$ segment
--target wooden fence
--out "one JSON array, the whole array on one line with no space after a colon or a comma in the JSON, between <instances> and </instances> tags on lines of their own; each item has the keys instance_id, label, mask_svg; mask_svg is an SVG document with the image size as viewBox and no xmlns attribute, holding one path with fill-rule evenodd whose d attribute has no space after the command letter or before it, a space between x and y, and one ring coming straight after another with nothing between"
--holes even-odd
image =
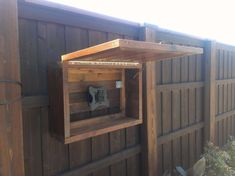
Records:
<instances>
[{"instance_id":1,"label":"wooden fence","mask_svg":"<svg viewBox=\"0 0 235 176\"><path fill-rule=\"evenodd\" d=\"M235 111L235 59L235 48L230 46L221 44L217 44L215 49L216 57L215 63L216 67L215 86L216 87L215 92L215 107L215 122L216 120L215 129L215 140L216 144L221 146L222 145L226 142L229 136L234 136L235 134L235 121L234 117Z\"/></svg>"},{"instance_id":2,"label":"wooden fence","mask_svg":"<svg viewBox=\"0 0 235 176\"><path fill-rule=\"evenodd\" d=\"M135 39L137 28L135 27L110 21L91 18L78 14L76 15L53 9L48 10L47 8L20 2L19 7L19 27L21 64L22 92L24 97L23 112L25 169L26 175L31 176L49 176L59 174L64 176L77 175L90 175L92 172L94 176L117 175L117 176L128 175L140 175L140 135L139 126L133 127L92 138L79 142L67 145L61 143L50 135L49 126L47 88L47 68L49 63L59 61L61 55L67 53L90 46L118 38L126 38ZM98 115L106 115L101 110ZM115 111L115 107L111 108Z\"/></svg>"},{"instance_id":3,"label":"wooden fence","mask_svg":"<svg viewBox=\"0 0 235 176\"><path fill-rule=\"evenodd\" d=\"M81 175L86 176L120 176L157 175L161 175L167 170L171 170L177 165L181 165L185 168L189 168L201 155L205 142L210 140L221 146L226 142L229 135L235 135L235 47L204 40L164 30L151 26L140 27L139 25L95 17L64 10L57 9L29 3L19 0L18 5L21 77L22 83L23 111L24 167L26 176L50 176L54 175L69 176ZM60 55L110 40L118 38L123 38L192 46L204 48L204 54L166 60L146 65L144 92L146 87L152 87L153 91L144 93L145 97L144 114L144 124L95 137L68 145L64 145L51 136L49 127L47 75L48 64L59 61ZM102 115L106 112L96 112ZM0 176L2 164L0 161Z\"/></svg>"}]
</instances>

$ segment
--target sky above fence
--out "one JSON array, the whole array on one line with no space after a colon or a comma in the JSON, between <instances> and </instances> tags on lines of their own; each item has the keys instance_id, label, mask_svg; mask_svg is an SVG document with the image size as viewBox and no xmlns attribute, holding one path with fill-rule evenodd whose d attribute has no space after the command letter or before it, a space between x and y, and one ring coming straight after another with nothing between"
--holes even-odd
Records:
<instances>
[{"instance_id":1,"label":"sky above fence","mask_svg":"<svg viewBox=\"0 0 235 176\"><path fill-rule=\"evenodd\" d=\"M209 39L217 40L217 41L230 44L235 45L235 0L47 0L52 1L98 13L119 18L141 23L149 23L154 24L160 27L196 36Z\"/></svg>"}]
</instances>

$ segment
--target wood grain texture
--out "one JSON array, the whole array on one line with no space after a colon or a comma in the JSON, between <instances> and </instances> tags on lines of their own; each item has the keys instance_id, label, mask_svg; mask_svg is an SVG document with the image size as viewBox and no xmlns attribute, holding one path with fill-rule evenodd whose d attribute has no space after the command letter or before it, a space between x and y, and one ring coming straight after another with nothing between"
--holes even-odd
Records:
<instances>
[{"instance_id":1,"label":"wood grain texture","mask_svg":"<svg viewBox=\"0 0 235 176\"><path fill-rule=\"evenodd\" d=\"M23 118L24 134L24 153L25 171L25 175L30 175L41 176L43 171L42 166L42 150L41 129L41 112L40 108L36 108L32 109L28 109L23 111L23 115L24 119Z\"/></svg>"},{"instance_id":2,"label":"wood grain texture","mask_svg":"<svg viewBox=\"0 0 235 176\"><path fill-rule=\"evenodd\" d=\"M18 99L21 98L21 87L17 84L12 83L8 84L2 82L0 86L0 102L8 101L12 102L9 105L0 104L0 171L0 175L7 176L14 176L16 175L21 176L25 175L24 170L23 142L22 112L22 108L21 101ZM17 15L18 13L16 0L11 0L7 1L1 0L0 3L0 69L0 80L12 80L17 82L21 82L20 75L19 41L18 34L18 19ZM10 101L15 100L13 102Z\"/></svg>"},{"instance_id":3,"label":"wood grain texture","mask_svg":"<svg viewBox=\"0 0 235 176\"><path fill-rule=\"evenodd\" d=\"M204 49L200 48L192 47L177 45L173 45L161 44L148 41L148 42L139 41L123 39L118 39L107 42L84 49L73 52L62 56L62 61L96 61L107 62L111 61L116 62L138 62L143 63L147 61L151 61L162 60L176 57L180 57L197 54L202 54Z\"/></svg>"},{"instance_id":4,"label":"wood grain texture","mask_svg":"<svg viewBox=\"0 0 235 176\"><path fill-rule=\"evenodd\" d=\"M129 148L111 155L107 157L96 161L88 164L82 167L73 169L71 171L60 174L58 175L61 176L76 176L81 174L82 175L86 175L90 173L94 172L100 169L100 168L104 168L110 165L113 165L120 162L121 161L134 156L140 153L141 152L141 148L140 145L136 145L136 146Z\"/></svg>"},{"instance_id":5,"label":"wood grain texture","mask_svg":"<svg viewBox=\"0 0 235 176\"><path fill-rule=\"evenodd\" d=\"M181 93L181 128L188 126L189 122L189 116L188 118L189 111L188 107L189 105L188 90L182 90ZM186 134L181 137L182 153L182 164L184 168L188 168L189 166L189 134ZM189 71L188 65L189 59L188 57L185 57L181 58L181 80L182 82L186 82L188 81Z\"/></svg>"},{"instance_id":6,"label":"wood grain texture","mask_svg":"<svg viewBox=\"0 0 235 176\"><path fill-rule=\"evenodd\" d=\"M171 102L172 100L171 91L167 91L169 92L163 92L162 97L162 121L163 131L163 135L170 133L172 129L171 125L172 121L172 106ZM164 172L170 170L171 172L172 168L172 148L171 141L169 141L163 144L163 166ZM163 61L162 64L162 83L165 84L170 83L172 80L171 68L172 66L172 60L167 60L169 61Z\"/></svg>"},{"instance_id":7,"label":"wood grain texture","mask_svg":"<svg viewBox=\"0 0 235 176\"><path fill-rule=\"evenodd\" d=\"M61 10L57 8L51 8L31 3L26 3L23 2L19 3L19 16L20 18L24 18L28 20L39 21L43 21L47 23L54 23L69 26L73 26L77 28L79 28L95 30L106 32L110 32L122 35L130 36L134 38L138 38L138 25L127 24L110 20L97 18L98 17L93 17L85 14L70 12L67 10ZM47 2L43 2L44 4Z\"/></svg>"},{"instance_id":8,"label":"wood grain texture","mask_svg":"<svg viewBox=\"0 0 235 176\"><path fill-rule=\"evenodd\" d=\"M180 129L180 93L180 89L176 89L178 90L172 92L172 130L176 130ZM173 165L181 165L181 150L180 135L177 139L177 137L174 138L172 142L173 161ZM180 82L180 58L179 58L172 60L172 81L175 85L176 84L184 85L183 87L185 87L185 85L178 82ZM159 141L159 138L158 139Z\"/></svg>"},{"instance_id":9,"label":"wood grain texture","mask_svg":"<svg viewBox=\"0 0 235 176\"><path fill-rule=\"evenodd\" d=\"M51 176L49 175L57 174L69 168L68 153L68 147L67 145L63 145L62 143L52 136L51 132L50 123L51 116L50 116L48 108L42 108L41 112L42 114L42 146L43 154L42 152L43 162L43 174L46 175ZM44 30L46 37L40 44L40 45L47 46L44 48L45 56L48 60L48 64L54 64L59 61L60 57L65 51L65 44L64 40L65 34L64 27L60 25L54 24L46 24L46 26ZM37 25L43 25L41 23Z\"/></svg>"},{"instance_id":10,"label":"wood grain texture","mask_svg":"<svg viewBox=\"0 0 235 176\"><path fill-rule=\"evenodd\" d=\"M132 127L106 134L100 138L93 138L67 145L60 144L51 134L49 126L49 119L47 106L50 107L46 99L48 93L47 76L47 67L49 63L54 63L59 60L60 54L71 52L104 42L119 38L142 39L138 36L139 28L122 25L107 23L89 18L78 18L82 16L49 9L20 3L20 50L22 71L23 93L26 97L23 102L25 106L24 111L24 132L26 175L52 175L66 173L75 170L74 175L81 175L81 167L85 176L94 174L86 173L93 164L95 170L91 170L96 175L128 176L141 175L141 170L147 170L146 164L147 160L142 157L144 153L144 139L140 134L140 126ZM206 119L204 98L205 67L206 55L197 55L187 58L176 58L166 62L160 61L154 64L156 99L156 129L158 141L155 150L157 158L157 175L163 175L163 169L172 168L176 165L190 166L195 158L199 158L203 150L204 128L203 124ZM235 94L235 74L234 47L218 44L217 49L216 70L216 94L215 98L216 114L216 140L218 144L222 145L230 133L235 134L235 116L233 112L235 108L234 98ZM205 43L203 40L178 34L160 29L154 29L153 33L147 37L155 42L159 42L197 47L204 47ZM71 83L70 87L71 99L84 101L84 93L86 86L95 82L91 81L83 85ZM141 154L136 154L121 159L114 163L110 157L130 147L135 146L141 143ZM106 111L100 110L94 113L88 112L81 113L79 117L83 118L110 113L115 113L118 109L114 107ZM111 90L115 87L112 81L103 81L100 85L106 86L114 98L118 94ZM97 162L109 159L110 165L96 165ZM0 161L0 172L4 169L1 159ZM5 152L0 150L0 156ZM162 84L167 81L167 85Z\"/></svg>"},{"instance_id":11,"label":"wood grain texture","mask_svg":"<svg viewBox=\"0 0 235 176\"><path fill-rule=\"evenodd\" d=\"M145 161L143 167L148 170L143 169L143 173L144 175L153 176L157 174L157 134L156 103L156 85L155 64L152 60L152 62L147 62L145 68L146 70L144 74L144 80L145 80L144 84L143 93L145 98L144 109L144 122L142 130L142 136L144 145L144 149L143 160ZM142 30L142 35L141 33L142 40L150 42L155 42L155 31L149 28L145 28L143 29Z\"/></svg>"},{"instance_id":12,"label":"wood grain texture","mask_svg":"<svg viewBox=\"0 0 235 176\"><path fill-rule=\"evenodd\" d=\"M108 155L109 153L109 136L108 134L104 134L99 136L91 138L92 145L92 149L91 147L92 153L92 159L93 161L99 159ZM107 33L90 30L88 34L89 38L89 46L91 46L102 43L106 41L107 41ZM109 168L102 168L102 169L93 173L93 176L108 176L109 174ZM108 113L107 110L106 111L98 112L91 113L92 116L95 116L104 115Z\"/></svg>"},{"instance_id":13,"label":"wood grain texture","mask_svg":"<svg viewBox=\"0 0 235 176\"><path fill-rule=\"evenodd\" d=\"M69 151L70 169L72 169L88 163L91 161L91 154L92 156L91 149L91 141L90 139L86 139L78 142L73 143L69 145ZM74 27L68 27L68 25L65 29L66 47L66 52L70 52L74 51L78 49L82 49L88 47L88 31L86 30Z\"/></svg>"},{"instance_id":14,"label":"wood grain texture","mask_svg":"<svg viewBox=\"0 0 235 176\"><path fill-rule=\"evenodd\" d=\"M215 101L216 89L215 85L216 71L216 59L215 44L212 42L207 42L205 54L206 59L205 76L205 106L206 106L205 110L204 114L205 112L205 142L208 140L214 142L215 140L215 116L216 110Z\"/></svg>"}]
</instances>

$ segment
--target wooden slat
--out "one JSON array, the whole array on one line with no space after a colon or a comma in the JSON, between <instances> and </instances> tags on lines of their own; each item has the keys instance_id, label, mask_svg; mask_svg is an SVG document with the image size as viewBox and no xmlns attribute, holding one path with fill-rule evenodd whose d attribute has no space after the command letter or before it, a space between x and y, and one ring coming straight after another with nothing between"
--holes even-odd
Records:
<instances>
[{"instance_id":1,"label":"wooden slat","mask_svg":"<svg viewBox=\"0 0 235 176\"><path fill-rule=\"evenodd\" d=\"M185 89L191 89L200 88L204 86L204 82L187 82L185 83L181 83L167 84L157 85L157 91L163 92L164 91L175 91Z\"/></svg>"},{"instance_id":2,"label":"wooden slat","mask_svg":"<svg viewBox=\"0 0 235 176\"><path fill-rule=\"evenodd\" d=\"M70 83L68 84L69 90L70 93L81 92L85 92L87 91L87 87L91 85L94 85L102 87L102 86L106 88L108 90L112 89L116 89L116 81L104 81L94 82L90 82L86 81L88 82L82 82L82 85L80 82L80 84L77 82Z\"/></svg>"},{"instance_id":3,"label":"wooden slat","mask_svg":"<svg viewBox=\"0 0 235 176\"><path fill-rule=\"evenodd\" d=\"M145 62L144 58L149 60L148 58L151 58L151 60L158 60L164 58L171 58L179 56L184 56L196 54L201 54L203 53L203 49L201 48L181 46L179 45L170 45L162 44L147 42L138 41L123 39L117 39L115 40L104 43L88 48L71 53L62 56L62 61L74 61L72 60L83 61L85 59L89 61L93 61L97 58L101 58L103 62L107 61L106 62L110 61L110 57L114 56L116 55L112 52L118 52L115 50L119 50L122 54L123 52L123 56L118 58L114 60L112 58L112 61L121 62L127 62L131 58L129 54L133 51L133 60L129 61L135 62ZM106 57L99 56L105 53L107 53ZM140 56L136 56L136 54L141 54ZM107 60L104 58L108 57Z\"/></svg>"},{"instance_id":4,"label":"wooden slat","mask_svg":"<svg viewBox=\"0 0 235 176\"><path fill-rule=\"evenodd\" d=\"M99 124L100 122L100 124L106 122L108 120L123 118L122 117L123 114L121 113L116 113L118 114L113 114L97 117L92 118L84 120L77 121L73 122L71 122L71 129L73 129L80 128L85 126L89 126L93 128L95 124Z\"/></svg>"},{"instance_id":5,"label":"wooden slat","mask_svg":"<svg viewBox=\"0 0 235 176\"><path fill-rule=\"evenodd\" d=\"M216 85L222 85L227 84L231 84L235 83L235 79L225 79L221 80L216 80Z\"/></svg>"},{"instance_id":6,"label":"wooden slat","mask_svg":"<svg viewBox=\"0 0 235 176\"><path fill-rule=\"evenodd\" d=\"M233 115L235 115L235 110L234 110L220 114L216 116L216 121L220 121L225 119Z\"/></svg>"},{"instance_id":7,"label":"wooden slat","mask_svg":"<svg viewBox=\"0 0 235 176\"><path fill-rule=\"evenodd\" d=\"M141 148L140 145L138 145L133 147L117 153L111 155L102 159L95 161L80 168L71 170L71 171L60 174L57 176L71 176L84 175L94 172L100 169L102 169L106 167L114 164L131 157L136 155L140 153L141 152Z\"/></svg>"},{"instance_id":8,"label":"wooden slat","mask_svg":"<svg viewBox=\"0 0 235 176\"><path fill-rule=\"evenodd\" d=\"M102 19L95 17L94 17L80 13L75 13L64 10L61 10L57 8L44 7L40 5L36 5L31 3L19 3L19 17L24 18L30 20L34 20L41 21L49 23L55 23L70 26L79 27L87 29L96 30L107 32L111 32L123 35L131 36L136 37L138 36L138 25L125 24L118 22L114 22L116 21Z\"/></svg>"},{"instance_id":9,"label":"wooden slat","mask_svg":"<svg viewBox=\"0 0 235 176\"><path fill-rule=\"evenodd\" d=\"M41 129L41 112L40 108L34 108L32 109L25 109L24 108L23 113L24 137L24 147L25 175L28 176L32 175L37 176L41 176L43 172L42 167L42 150Z\"/></svg>"},{"instance_id":10,"label":"wooden slat","mask_svg":"<svg viewBox=\"0 0 235 176\"><path fill-rule=\"evenodd\" d=\"M91 109L87 102L83 101L85 102L81 102L71 103L70 106L70 114L74 114L78 113L91 111ZM120 100L115 97L116 98L111 98L109 99L110 103L109 107L105 107L105 106L97 108L96 111L101 110L106 110L110 108L117 107L117 108L120 107Z\"/></svg>"},{"instance_id":11,"label":"wooden slat","mask_svg":"<svg viewBox=\"0 0 235 176\"><path fill-rule=\"evenodd\" d=\"M32 108L44 107L49 105L48 96L27 96L23 98L22 102L23 108L27 109Z\"/></svg>"},{"instance_id":12,"label":"wooden slat","mask_svg":"<svg viewBox=\"0 0 235 176\"><path fill-rule=\"evenodd\" d=\"M132 68L141 68L141 64L140 63L124 62L115 62L115 59L113 62L111 59L109 62L99 61L70 61L69 64L70 67L75 67L77 66L81 67L85 67L89 66L89 68L110 68L114 69L121 68L127 68L125 69ZM118 58L118 56L115 56L115 58ZM111 58L112 58L111 56L110 60Z\"/></svg>"},{"instance_id":13,"label":"wooden slat","mask_svg":"<svg viewBox=\"0 0 235 176\"><path fill-rule=\"evenodd\" d=\"M82 73L76 72L78 73L71 73L69 70L68 77L68 82L87 82L85 81L91 82L98 81L96 82L101 81L106 81L121 80L121 72L114 72L110 71L110 73L102 73L102 69L100 69L99 73L91 73L93 72L87 73Z\"/></svg>"},{"instance_id":14,"label":"wooden slat","mask_svg":"<svg viewBox=\"0 0 235 176\"><path fill-rule=\"evenodd\" d=\"M43 175L47 176L56 174L69 168L68 145L65 145L52 136L51 132L52 130L52 125L57 123L62 120L55 120L63 117L61 111L57 112L55 118L53 116L49 116L48 111L52 109L45 107L41 109L42 117L41 115L42 131L42 147L43 153L42 151L43 167ZM47 65L52 64L52 65L56 64L59 60L61 54L65 52L65 35L64 37L65 31L64 26L56 24L49 24L51 23L45 25L46 27L42 29L45 34L46 38L40 43L40 47L46 46L43 51L45 53L45 57L48 61ZM58 82L53 86L57 87L53 93L58 93L62 96L58 96L58 99L62 98L63 96L61 92L62 90L58 84L62 84L59 81L62 76L58 77ZM57 102L52 102L59 105L57 106L62 108L61 103ZM63 128L60 127L60 131L63 131ZM52 119L54 123L52 124L50 122ZM43 25L42 23L37 25ZM52 93L52 91L49 92Z\"/></svg>"},{"instance_id":15,"label":"wooden slat","mask_svg":"<svg viewBox=\"0 0 235 176\"><path fill-rule=\"evenodd\" d=\"M202 121L203 121L203 88L199 88L197 89L196 90L196 122L198 123ZM196 141L195 139L196 145L196 159L198 160L200 157L203 151L203 130L201 129L196 131ZM196 61L196 79L197 81L201 81L203 78L202 73L204 60L203 55L198 55Z\"/></svg>"},{"instance_id":16,"label":"wooden slat","mask_svg":"<svg viewBox=\"0 0 235 176\"><path fill-rule=\"evenodd\" d=\"M175 139L187 134L192 132L196 130L198 130L204 127L204 123L202 122L192 125L190 125L184 128L182 128L179 130L174 131L166 135L159 137L158 138L158 145L160 145L169 142L167 141L172 141L170 140Z\"/></svg>"},{"instance_id":17,"label":"wooden slat","mask_svg":"<svg viewBox=\"0 0 235 176\"><path fill-rule=\"evenodd\" d=\"M176 91L172 92L172 130L174 131L180 129L180 91ZM172 140L173 162L174 166L177 166L181 164L181 149L180 138L177 138ZM172 81L174 84L172 85L174 85L179 82L180 82L180 58L178 58L173 60L172 61ZM161 135L163 134L159 134L159 136ZM157 89L158 91L158 86Z\"/></svg>"},{"instance_id":18,"label":"wooden slat","mask_svg":"<svg viewBox=\"0 0 235 176\"><path fill-rule=\"evenodd\" d=\"M190 125L195 124L196 120L196 89L189 89L189 123ZM192 168L196 161L196 149L195 136L196 132L194 131L190 133L189 134L189 164L190 168L191 166ZM189 61L189 80L190 82L195 81L196 77L196 55L192 56L190 56Z\"/></svg>"},{"instance_id":19,"label":"wooden slat","mask_svg":"<svg viewBox=\"0 0 235 176\"><path fill-rule=\"evenodd\" d=\"M24 176L24 165L23 142L23 136L22 113L22 106L21 101L15 101L7 105L1 104L0 107L0 171L0 175L5 176L14 176L12 175ZM18 32L17 0L10 0L6 1L2 0L0 2L0 64L0 80L12 80L20 83L20 66L19 47L18 43L19 39ZM17 84L9 84L1 83L0 88L0 102L9 101L21 98L21 87Z\"/></svg>"},{"instance_id":20,"label":"wooden slat","mask_svg":"<svg viewBox=\"0 0 235 176\"><path fill-rule=\"evenodd\" d=\"M171 92L163 92L162 95L162 129L163 135L169 133L172 129L171 130L172 118L172 105L171 103L172 99ZM163 144L163 158L162 162L163 166L163 172L165 172L168 170L172 170L172 148L171 141L166 142L168 143ZM171 71L172 65L172 60L162 61L162 83L165 84L171 83L172 79L172 69Z\"/></svg>"},{"instance_id":21,"label":"wooden slat","mask_svg":"<svg viewBox=\"0 0 235 176\"><path fill-rule=\"evenodd\" d=\"M227 112L228 110L228 92L227 87L228 89L228 84L224 85L223 86L223 112ZM223 57L223 79L228 79L228 63L227 52L226 50L222 51L224 52ZM223 119L225 120L222 120L223 127L222 134L222 140L223 146L227 141L227 137L226 133L227 127L227 122L226 124L227 119Z\"/></svg>"},{"instance_id":22,"label":"wooden slat","mask_svg":"<svg viewBox=\"0 0 235 176\"><path fill-rule=\"evenodd\" d=\"M91 126L89 125L79 128L75 128L76 126L80 126L79 123L75 124L72 124L72 125L74 129L71 130L71 137L66 138L64 142L67 144L76 141L82 140L90 137L94 137L99 136L103 134L107 134L109 132L115 131L120 129L127 128L133 126L138 125L142 123L142 120L136 120L132 118L122 117L124 118L118 118L112 119L108 121L103 121L103 123L101 124L92 124L95 126ZM101 121L102 122L103 118Z\"/></svg>"},{"instance_id":23,"label":"wooden slat","mask_svg":"<svg viewBox=\"0 0 235 176\"><path fill-rule=\"evenodd\" d=\"M189 112L189 94L188 90L183 89L181 92L180 96L181 102L180 100L181 116L181 128L185 128L185 127L189 126L189 116L188 118ZM189 168L189 134L186 134L181 137L181 150L184 151L180 154L182 154L182 166L185 168ZM189 59L188 57L185 57L181 58L181 82L186 82L188 81L189 71Z\"/></svg>"},{"instance_id":24,"label":"wooden slat","mask_svg":"<svg viewBox=\"0 0 235 176\"><path fill-rule=\"evenodd\" d=\"M218 50L219 67L218 68L218 79L222 80L223 78L224 80L223 73L223 52L222 50ZM218 100L217 100L219 105L218 106L219 110L218 108L218 114L223 113L223 85L219 85L218 87L219 91L218 96ZM221 146L222 146L222 121L218 121L220 122L217 122L218 134L218 145Z\"/></svg>"},{"instance_id":25,"label":"wooden slat","mask_svg":"<svg viewBox=\"0 0 235 176\"><path fill-rule=\"evenodd\" d=\"M216 109L215 103L216 89L215 85L216 73L216 60L215 43L213 42L208 41L206 45L205 58L206 56L205 79L205 125L205 142L210 141L215 142L215 117Z\"/></svg>"},{"instance_id":26,"label":"wooden slat","mask_svg":"<svg viewBox=\"0 0 235 176\"><path fill-rule=\"evenodd\" d=\"M37 41L38 43L37 36L37 22L33 21L28 21L20 18L19 23L19 28L20 28L19 32L20 52L21 73L22 85L22 94L25 95L31 95L38 94L40 89L39 82L39 76L38 61L38 57L37 52L38 54ZM26 52L29 51L31 52Z\"/></svg>"},{"instance_id":27,"label":"wooden slat","mask_svg":"<svg viewBox=\"0 0 235 176\"><path fill-rule=\"evenodd\" d=\"M218 43L217 41L216 46L216 48L221 50L234 51L235 51L235 46L222 43Z\"/></svg>"},{"instance_id":28,"label":"wooden slat","mask_svg":"<svg viewBox=\"0 0 235 176\"><path fill-rule=\"evenodd\" d=\"M160 91L156 91L156 111L157 111L156 115L157 121L156 119L157 126L156 124L157 130L157 137L160 136L162 136L163 131L162 128L162 94ZM163 153L163 149L162 145L158 145L160 146L157 146L157 160L158 158L157 165L157 173L158 175L162 175L163 174L162 157ZM156 83L158 84L162 84L162 70L161 68L162 62L156 62L156 68L155 72L156 76ZM178 75L180 76L180 69L178 69L179 73ZM174 103L173 101L173 105L174 107ZM179 102L178 105L180 105ZM173 69L172 71L174 72ZM180 108L179 111L180 113ZM178 122L180 123L180 121ZM178 125L180 126L180 124Z\"/></svg>"}]
</instances>

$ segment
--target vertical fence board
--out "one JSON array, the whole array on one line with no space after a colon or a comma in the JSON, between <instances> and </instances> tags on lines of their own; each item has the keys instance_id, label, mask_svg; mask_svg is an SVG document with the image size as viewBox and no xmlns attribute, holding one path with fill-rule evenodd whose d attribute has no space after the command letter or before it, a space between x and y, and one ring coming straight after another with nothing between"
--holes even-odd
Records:
<instances>
[{"instance_id":1,"label":"vertical fence board","mask_svg":"<svg viewBox=\"0 0 235 176\"><path fill-rule=\"evenodd\" d=\"M188 89L183 89L185 90L181 90L181 127L187 127L189 123L189 119L188 117L189 113L188 108L189 103L188 94ZM184 168L188 168L189 166L189 145L188 147L189 141L189 136L190 135L186 134L181 138L182 152L182 164ZM183 82L187 82L188 80L188 57L183 57L185 58L181 58L181 81Z\"/></svg>"},{"instance_id":2,"label":"vertical fence board","mask_svg":"<svg viewBox=\"0 0 235 176\"><path fill-rule=\"evenodd\" d=\"M41 145L42 147L41 138L41 115L40 108L34 108L36 109L23 110L23 114L24 120L23 118L24 134L24 147L25 175L28 176L32 175L37 176L41 176L42 174L42 150Z\"/></svg>"},{"instance_id":3,"label":"vertical fence board","mask_svg":"<svg viewBox=\"0 0 235 176\"><path fill-rule=\"evenodd\" d=\"M196 116L196 103L196 99L195 94L196 90L194 89L189 89L189 123L190 125L195 124ZM195 131L194 131L189 134L189 163L190 167L192 167L195 161L195 156L196 158L195 152L196 154L195 143ZM189 61L189 82L194 82L196 77L196 56L190 56Z\"/></svg>"},{"instance_id":4,"label":"vertical fence board","mask_svg":"<svg viewBox=\"0 0 235 176\"><path fill-rule=\"evenodd\" d=\"M59 173L68 169L69 168L68 151L68 145L64 145L59 141L53 137L51 135L50 131L49 118L48 114L49 112L47 107L41 109L42 117L41 115L42 121L42 147L43 153L42 151L43 161L43 172L44 176L50 176ZM60 56L65 53L65 45L64 26L53 24L47 24L46 27L46 39L42 42L39 44L47 46L44 51L46 54L46 58L48 59L48 63L54 64L60 60ZM38 24L41 25L43 24Z\"/></svg>"},{"instance_id":5,"label":"vertical fence board","mask_svg":"<svg viewBox=\"0 0 235 176\"><path fill-rule=\"evenodd\" d=\"M162 124L162 92L156 90L156 119L157 133L157 137L159 137L163 135ZM157 150L158 161L157 164L157 173L158 175L162 175L163 173L163 169L162 158L163 153L162 144L160 145L158 145ZM157 86L161 84L162 83L162 79L161 68L162 63L163 62L159 61L157 62L156 63L155 71L156 77L156 88L157 90Z\"/></svg>"},{"instance_id":6,"label":"vertical fence board","mask_svg":"<svg viewBox=\"0 0 235 176\"><path fill-rule=\"evenodd\" d=\"M178 90L172 92L172 130L176 130L180 129L180 116L181 118L180 109L180 91ZM180 138L178 138L173 140L173 164L174 166L179 165L181 165L181 147ZM180 58L177 58L172 60L172 82L175 83L179 83L180 81L180 68L181 70L180 63Z\"/></svg>"},{"instance_id":7,"label":"vertical fence board","mask_svg":"<svg viewBox=\"0 0 235 176\"><path fill-rule=\"evenodd\" d=\"M165 92L163 92L162 107L162 119L163 131L163 135L167 134L171 132L171 122L172 124L171 115L172 115L171 108L171 92L169 91ZM168 170L172 170L172 163L171 165L172 160L172 156L171 141L167 142L168 143L163 144L163 164L164 172ZM163 61L162 66L162 83L164 84L171 83L171 75L172 77L171 70L171 60L166 60L168 61Z\"/></svg>"}]
</instances>

